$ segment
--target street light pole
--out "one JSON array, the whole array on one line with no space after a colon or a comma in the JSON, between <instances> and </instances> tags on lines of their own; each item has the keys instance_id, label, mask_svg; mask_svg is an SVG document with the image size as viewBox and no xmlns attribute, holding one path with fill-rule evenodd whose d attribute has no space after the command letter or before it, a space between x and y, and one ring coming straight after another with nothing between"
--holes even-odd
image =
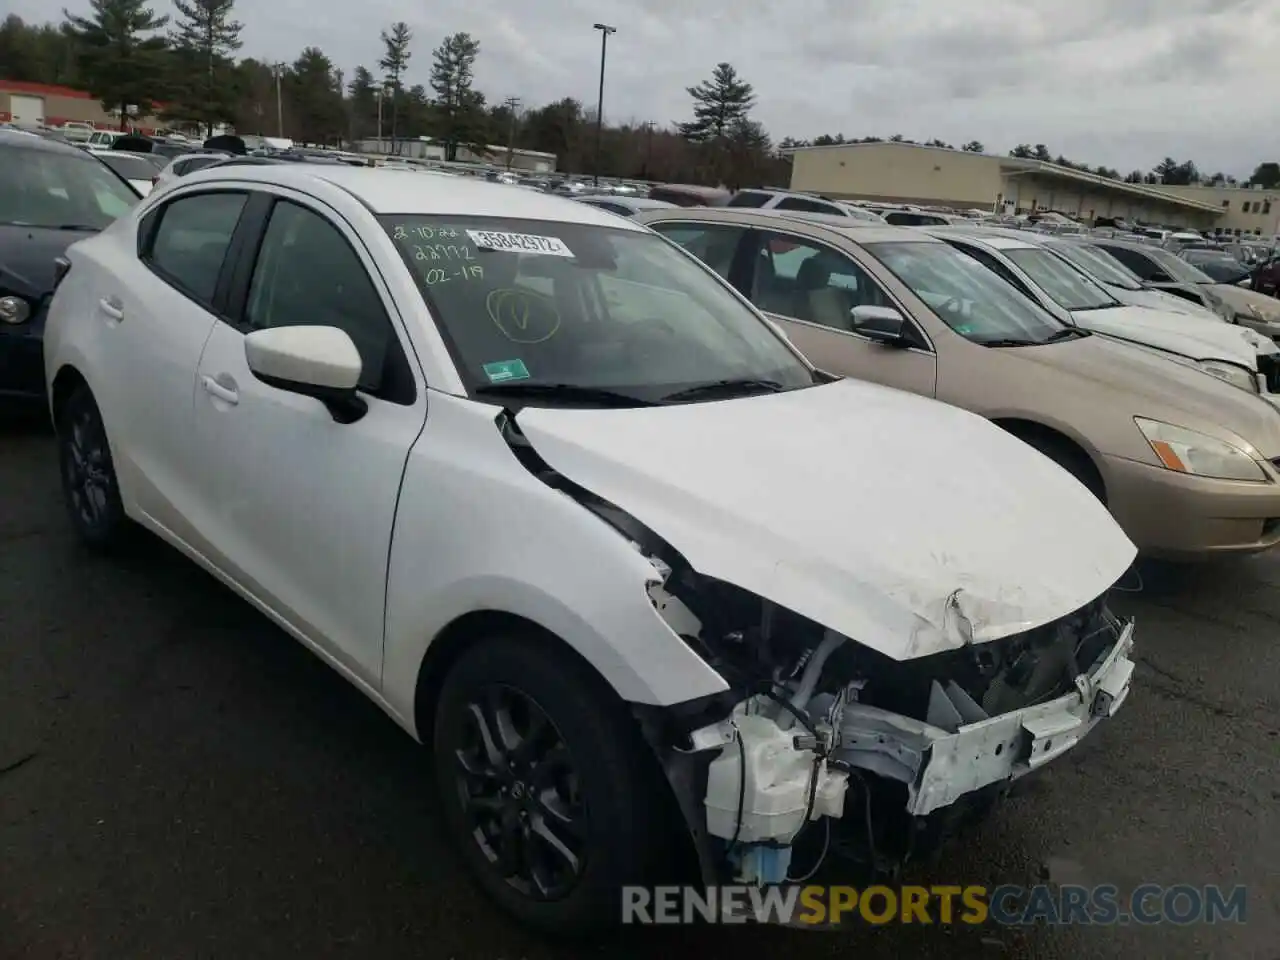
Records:
<instances>
[{"instance_id":1,"label":"street light pole","mask_svg":"<svg viewBox=\"0 0 1280 960\"><path fill-rule=\"evenodd\" d=\"M601 59L597 115L596 148L594 183L598 187L601 164L604 78L608 35L618 32L615 27L601 23L596 23L593 28L602 32Z\"/></svg>"}]
</instances>

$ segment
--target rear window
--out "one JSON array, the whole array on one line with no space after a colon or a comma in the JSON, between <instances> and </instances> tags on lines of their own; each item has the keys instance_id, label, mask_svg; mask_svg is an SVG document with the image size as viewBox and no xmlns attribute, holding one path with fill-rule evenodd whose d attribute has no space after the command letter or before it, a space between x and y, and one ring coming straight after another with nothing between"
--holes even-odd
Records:
<instances>
[{"instance_id":1,"label":"rear window","mask_svg":"<svg viewBox=\"0 0 1280 960\"><path fill-rule=\"evenodd\" d=\"M770 200L770 195L756 191L742 190L733 195L725 206L734 207L757 208L764 206Z\"/></svg>"},{"instance_id":2,"label":"rear window","mask_svg":"<svg viewBox=\"0 0 1280 960\"><path fill-rule=\"evenodd\" d=\"M141 158L123 155L102 155L100 158L102 162L122 177L129 180L152 180L156 173L154 165Z\"/></svg>"}]
</instances>

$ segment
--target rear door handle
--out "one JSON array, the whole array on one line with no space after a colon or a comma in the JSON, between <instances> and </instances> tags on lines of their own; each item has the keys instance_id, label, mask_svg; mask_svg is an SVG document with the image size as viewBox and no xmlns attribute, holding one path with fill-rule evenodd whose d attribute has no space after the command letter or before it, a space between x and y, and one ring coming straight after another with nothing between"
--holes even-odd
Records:
<instances>
[{"instance_id":1,"label":"rear door handle","mask_svg":"<svg viewBox=\"0 0 1280 960\"><path fill-rule=\"evenodd\" d=\"M212 396L230 405L238 404L238 391L232 387L228 387L220 383L214 377L205 375L202 379L203 388Z\"/></svg>"},{"instance_id":2,"label":"rear door handle","mask_svg":"<svg viewBox=\"0 0 1280 960\"><path fill-rule=\"evenodd\" d=\"M108 317L117 321L123 320L124 316L123 308L120 302L114 298L103 298L98 301L99 310Z\"/></svg>"}]
</instances>

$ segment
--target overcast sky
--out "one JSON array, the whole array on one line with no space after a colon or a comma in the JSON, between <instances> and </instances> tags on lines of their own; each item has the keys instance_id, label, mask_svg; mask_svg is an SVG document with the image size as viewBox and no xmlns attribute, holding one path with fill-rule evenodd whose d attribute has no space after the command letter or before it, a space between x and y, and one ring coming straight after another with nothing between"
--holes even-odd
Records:
<instances>
[{"instance_id":1,"label":"overcast sky","mask_svg":"<svg viewBox=\"0 0 1280 960\"><path fill-rule=\"evenodd\" d=\"M593 22L611 23L605 94L606 119L669 122L687 119L691 108L685 88L706 78L718 61L730 61L758 94L755 115L776 139L834 133L983 142L989 151L1005 153L1018 142L1040 143L1077 161L1145 171L1166 156L1194 160L1203 171L1248 174L1259 160L1280 158L1280 0L683 0L262 0L240 0L237 16L245 23L243 56L292 60L304 45L318 46L349 74L358 63L374 69L382 51L378 31L394 20L405 19L415 32L408 84L427 82L431 51L448 32L468 31L481 42L476 83L492 101L517 95L526 107L570 95L595 104L601 43ZM37 22L59 6L46 0L0 0L0 7ZM73 13L87 9L89 0L66 0ZM152 0L156 9L168 11L168 0Z\"/></svg>"}]
</instances>

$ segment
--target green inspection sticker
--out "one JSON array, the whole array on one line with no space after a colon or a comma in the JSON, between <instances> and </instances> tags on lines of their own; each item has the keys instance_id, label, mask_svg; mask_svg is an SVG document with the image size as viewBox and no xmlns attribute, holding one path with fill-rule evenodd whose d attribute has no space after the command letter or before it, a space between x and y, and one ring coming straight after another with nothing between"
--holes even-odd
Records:
<instances>
[{"instance_id":1,"label":"green inspection sticker","mask_svg":"<svg viewBox=\"0 0 1280 960\"><path fill-rule=\"evenodd\" d=\"M530 375L525 364L521 359L492 362L485 364L482 368L491 383L498 383L507 381L528 379Z\"/></svg>"}]
</instances>

